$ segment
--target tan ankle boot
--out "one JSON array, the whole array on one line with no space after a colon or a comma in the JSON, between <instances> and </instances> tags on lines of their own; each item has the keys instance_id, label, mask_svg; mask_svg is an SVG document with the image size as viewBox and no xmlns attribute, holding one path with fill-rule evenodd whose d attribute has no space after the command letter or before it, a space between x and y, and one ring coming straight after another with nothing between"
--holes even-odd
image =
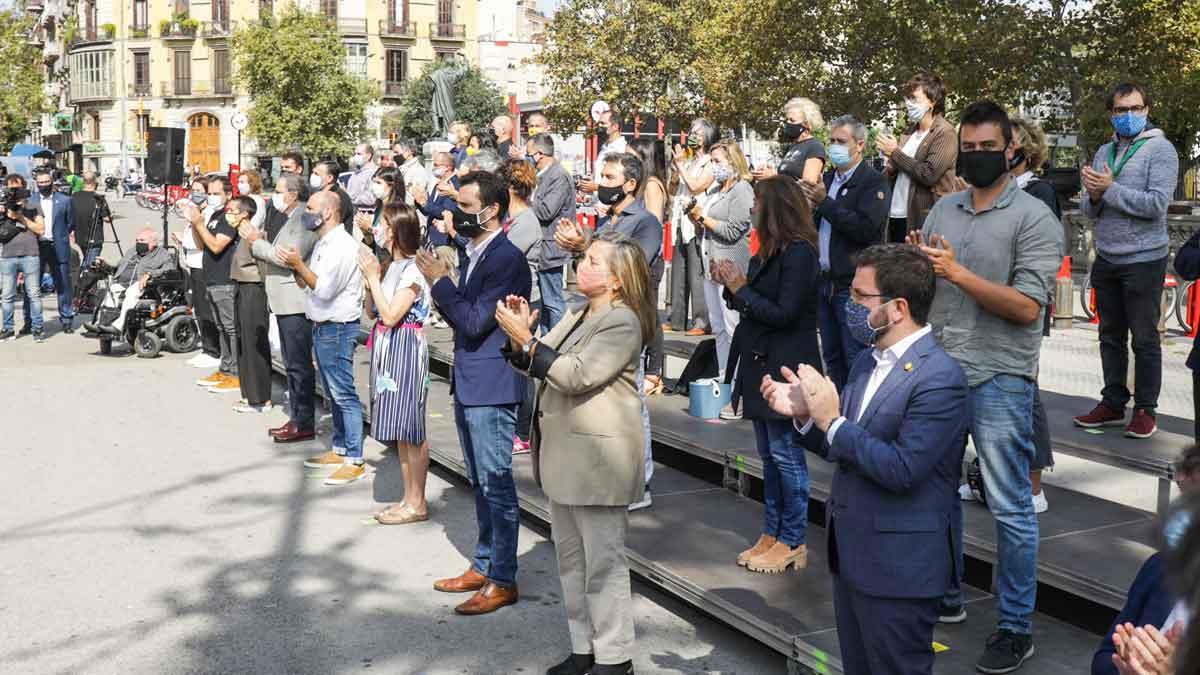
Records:
<instances>
[{"instance_id":1,"label":"tan ankle boot","mask_svg":"<svg viewBox=\"0 0 1200 675\"><path fill-rule=\"evenodd\" d=\"M798 570L807 568L807 551L806 546L802 544L793 549L782 543L777 541L771 548L764 553L749 560L747 566L751 571L773 574L783 573L790 566Z\"/></svg>"},{"instance_id":2,"label":"tan ankle boot","mask_svg":"<svg viewBox=\"0 0 1200 675\"><path fill-rule=\"evenodd\" d=\"M770 549L777 541L775 537L763 534L759 538L752 548L742 551L737 558L737 565L745 567L750 558L760 555Z\"/></svg>"}]
</instances>

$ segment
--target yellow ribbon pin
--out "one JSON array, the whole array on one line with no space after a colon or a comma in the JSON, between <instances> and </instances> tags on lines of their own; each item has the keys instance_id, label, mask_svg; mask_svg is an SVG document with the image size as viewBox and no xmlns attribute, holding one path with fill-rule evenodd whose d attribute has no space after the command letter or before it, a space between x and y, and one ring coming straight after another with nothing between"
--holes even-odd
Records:
<instances>
[{"instance_id":1,"label":"yellow ribbon pin","mask_svg":"<svg viewBox=\"0 0 1200 675\"><path fill-rule=\"evenodd\" d=\"M904 370L907 372L911 372L913 369L913 365L910 361L904 365Z\"/></svg>"}]
</instances>

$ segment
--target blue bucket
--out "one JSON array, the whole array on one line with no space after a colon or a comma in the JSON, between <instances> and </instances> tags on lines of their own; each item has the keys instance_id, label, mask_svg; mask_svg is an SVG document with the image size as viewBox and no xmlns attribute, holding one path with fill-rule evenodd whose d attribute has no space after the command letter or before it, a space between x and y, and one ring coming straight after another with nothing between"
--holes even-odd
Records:
<instances>
[{"instance_id":1,"label":"blue bucket","mask_svg":"<svg viewBox=\"0 0 1200 675\"><path fill-rule=\"evenodd\" d=\"M718 419L722 408L731 402L731 385L712 379L701 379L689 383L689 415L703 419Z\"/></svg>"}]
</instances>

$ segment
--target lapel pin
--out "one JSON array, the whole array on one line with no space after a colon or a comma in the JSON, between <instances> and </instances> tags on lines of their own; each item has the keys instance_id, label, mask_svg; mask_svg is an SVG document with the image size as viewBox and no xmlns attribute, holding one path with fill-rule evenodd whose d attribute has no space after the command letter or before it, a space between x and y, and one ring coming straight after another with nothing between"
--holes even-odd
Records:
<instances>
[{"instance_id":1,"label":"lapel pin","mask_svg":"<svg viewBox=\"0 0 1200 675\"><path fill-rule=\"evenodd\" d=\"M911 372L913 369L913 365L911 362L907 362L904 366L904 370L907 372Z\"/></svg>"}]
</instances>

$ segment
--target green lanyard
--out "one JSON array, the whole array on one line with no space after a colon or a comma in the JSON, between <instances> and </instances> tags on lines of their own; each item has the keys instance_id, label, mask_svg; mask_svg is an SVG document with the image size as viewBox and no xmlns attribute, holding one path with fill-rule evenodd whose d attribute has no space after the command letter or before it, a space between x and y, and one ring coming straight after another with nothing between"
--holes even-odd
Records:
<instances>
[{"instance_id":1,"label":"green lanyard","mask_svg":"<svg viewBox=\"0 0 1200 675\"><path fill-rule=\"evenodd\" d=\"M1117 144L1115 141L1111 147L1111 158L1109 164L1112 171L1112 178L1115 180L1119 175L1125 165L1141 146L1145 144L1149 139L1143 138L1131 144L1118 163L1117 158Z\"/></svg>"}]
</instances>

